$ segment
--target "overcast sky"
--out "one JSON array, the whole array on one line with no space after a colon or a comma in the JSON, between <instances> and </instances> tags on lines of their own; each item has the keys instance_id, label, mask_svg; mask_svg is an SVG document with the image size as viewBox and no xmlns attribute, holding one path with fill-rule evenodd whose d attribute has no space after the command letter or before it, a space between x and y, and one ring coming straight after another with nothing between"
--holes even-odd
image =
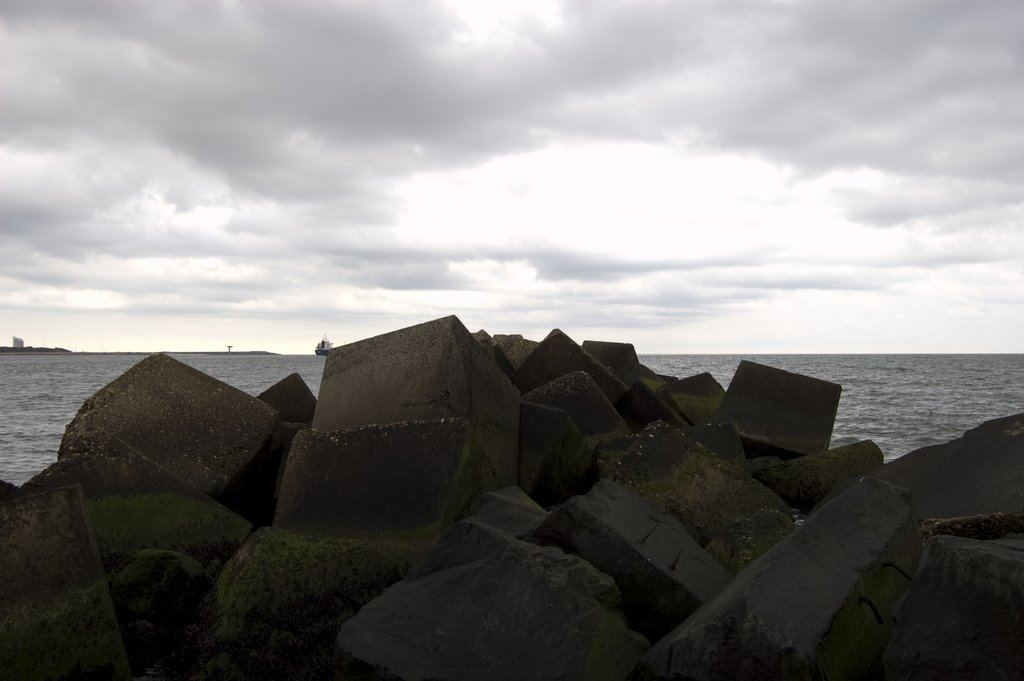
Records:
<instances>
[{"instance_id":1,"label":"overcast sky","mask_svg":"<svg viewBox=\"0 0 1024 681\"><path fill-rule=\"evenodd\" d=\"M27 344L98 350L262 349L306 355L325 332L336 345L453 313L469 328L541 338L556 326L575 339L632 341L640 353L895 352L1024 352L1024 4L1018 0L777 0L609 0L560 2L248 0L0 0L0 345L22 335Z\"/></svg>"}]
</instances>

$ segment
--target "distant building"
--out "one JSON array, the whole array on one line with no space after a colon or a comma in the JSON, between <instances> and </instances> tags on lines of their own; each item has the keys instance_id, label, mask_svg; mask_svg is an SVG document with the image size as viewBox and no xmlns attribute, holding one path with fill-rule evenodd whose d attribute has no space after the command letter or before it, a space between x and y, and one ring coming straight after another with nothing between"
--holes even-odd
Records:
<instances>
[{"instance_id":1,"label":"distant building","mask_svg":"<svg viewBox=\"0 0 1024 681\"><path fill-rule=\"evenodd\" d=\"M13 337L12 347L16 349L24 349L24 339L17 337Z\"/></svg>"}]
</instances>

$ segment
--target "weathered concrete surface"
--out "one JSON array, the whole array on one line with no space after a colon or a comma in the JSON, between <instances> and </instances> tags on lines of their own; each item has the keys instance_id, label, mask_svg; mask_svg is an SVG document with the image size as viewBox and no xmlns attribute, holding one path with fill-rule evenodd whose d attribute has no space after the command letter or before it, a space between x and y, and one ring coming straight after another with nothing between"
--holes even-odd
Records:
<instances>
[{"instance_id":1,"label":"weathered concrete surface","mask_svg":"<svg viewBox=\"0 0 1024 681\"><path fill-rule=\"evenodd\" d=\"M539 344L539 342L525 338L521 335L517 334L494 334L493 339L495 344L504 354L513 368L513 372L523 365L526 359Z\"/></svg>"},{"instance_id":2,"label":"weathered concrete surface","mask_svg":"<svg viewBox=\"0 0 1024 681\"><path fill-rule=\"evenodd\" d=\"M487 436L483 450L489 461L499 487L517 484L516 464L518 431L519 395L506 376L456 317L450 316L335 348L326 360L313 427L324 432L409 421L464 417Z\"/></svg>"},{"instance_id":3,"label":"weathered concrete surface","mask_svg":"<svg viewBox=\"0 0 1024 681\"><path fill-rule=\"evenodd\" d=\"M1024 678L1024 540L980 541L940 535L926 542L920 565L909 593L900 610L899 619L884 658L887 681L959 681L963 679L1006 680Z\"/></svg>"},{"instance_id":4,"label":"weathered concrete surface","mask_svg":"<svg viewBox=\"0 0 1024 681\"><path fill-rule=\"evenodd\" d=\"M278 412L280 421L296 423L308 423L312 421L316 407L316 398L306 383L298 373L292 373L257 396L258 399L266 403Z\"/></svg>"},{"instance_id":5,"label":"weathered concrete surface","mask_svg":"<svg viewBox=\"0 0 1024 681\"><path fill-rule=\"evenodd\" d=\"M472 334L472 335L486 352L493 357L495 363L502 372L511 379L515 370L504 351L485 330L482 329Z\"/></svg>"},{"instance_id":6,"label":"weathered concrete surface","mask_svg":"<svg viewBox=\"0 0 1024 681\"><path fill-rule=\"evenodd\" d=\"M598 569L613 577L622 594L623 607L631 627L652 640L660 639L701 605L722 590L733 576L694 541L680 522L615 482L602 479L587 494L575 497L553 511L534 533L534 538L544 545L554 545L582 558Z\"/></svg>"},{"instance_id":7,"label":"weathered concrete surface","mask_svg":"<svg viewBox=\"0 0 1024 681\"><path fill-rule=\"evenodd\" d=\"M434 548L407 576L342 625L336 644L339 657L338 678L384 678L406 681L425 681L429 679L496 681L513 680L626 680L648 644L645 639L627 628L619 608L619 594L613 580L578 558L555 548L530 545L483 523L468 520L453 524Z\"/></svg>"},{"instance_id":8,"label":"weathered concrete surface","mask_svg":"<svg viewBox=\"0 0 1024 681\"><path fill-rule=\"evenodd\" d=\"M753 477L771 489L793 507L805 511L810 511L841 480L869 473L883 464L884 455L871 439L828 450L823 453L796 458L778 465L761 468L753 473Z\"/></svg>"},{"instance_id":9,"label":"weathered concrete surface","mask_svg":"<svg viewBox=\"0 0 1024 681\"><path fill-rule=\"evenodd\" d=\"M670 382L658 389L657 394L678 412L677 413L690 425L703 425L711 422L725 395L725 390L710 373L705 372L697 375Z\"/></svg>"},{"instance_id":10,"label":"weathered concrete surface","mask_svg":"<svg viewBox=\"0 0 1024 681\"><path fill-rule=\"evenodd\" d=\"M968 431L961 437L944 444L918 449L873 471L870 476L910 489L916 506L922 518L947 518L997 512L1016 513L1024 512L1024 413L989 421Z\"/></svg>"},{"instance_id":11,"label":"weathered concrete surface","mask_svg":"<svg viewBox=\"0 0 1024 681\"><path fill-rule=\"evenodd\" d=\"M780 498L749 475L743 462L723 459L703 447L684 433L661 422L654 422L630 440L623 452L602 448L598 450L598 466L601 477L612 479L659 506L681 521L698 544L704 546L724 527L738 518L752 515L763 509L776 509L785 513L789 508Z\"/></svg>"},{"instance_id":12,"label":"weathered concrete surface","mask_svg":"<svg viewBox=\"0 0 1024 681\"><path fill-rule=\"evenodd\" d=\"M626 392L616 403L615 408L631 427L638 430L650 423L661 420L672 425L680 427L686 425L685 420L671 407L651 390L646 383L638 381L632 384Z\"/></svg>"},{"instance_id":13,"label":"weathered concrete surface","mask_svg":"<svg viewBox=\"0 0 1024 681\"><path fill-rule=\"evenodd\" d=\"M253 528L250 523L153 461L137 453L121 452L62 458L24 484L25 492L40 492L77 484L83 487L87 515L96 538L103 564L111 574L132 555L143 549L163 549L181 552L199 561L210 574L214 575L228 558L236 551Z\"/></svg>"},{"instance_id":14,"label":"weathered concrete surface","mask_svg":"<svg viewBox=\"0 0 1024 681\"><path fill-rule=\"evenodd\" d=\"M738 573L794 531L795 527L793 520L789 515L777 509L761 509L749 515L738 518L719 530L711 539L706 547L707 551L732 573Z\"/></svg>"},{"instance_id":15,"label":"weathered concrete surface","mask_svg":"<svg viewBox=\"0 0 1024 681\"><path fill-rule=\"evenodd\" d=\"M137 452L146 456L243 516L250 518L264 513L267 505L272 503L274 481L281 455L269 445L278 414L270 406L251 396L163 354L148 357L87 399L66 430L61 443L58 458L105 453Z\"/></svg>"},{"instance_id":16,"label":"weathered concrete surface","mask_svg":"<svg viewBox=\"0 0 1024 681\"><path fill-rule=\"evenodd\" d=\"M527 495L524 491L517 487L509 487L483 494L475 503L476 508L471 517L475 521L482 522L505 532L519 539L526 539L547 518L548 512Z\"/></svg>"},{"instance_id":17,"label":"weathered concrete surface","mask_svg":"<svg viewBox=\"0 0 1024 681\"><path fill-rule=\"evenodd\" d=\"M563 375L523 395L522 400L563 410L575 423L584 437L591 441L628 433L628 426L588 373L583 371L574 371Z\"/></svg>"},{"instance_id":18,"label":"weathered concrete surface","mask_svg":"<svg viewBox=\"0 0 1024 681\"><path fill-rule=\"evenodd\" d=\"M437 537L449 523L469 513L472 503L481 493L501 487L477 431L465 418L448 418L439 420L386 424L329 432L312 429L300 432L293 442L284 473L274 527L320 535L364 535L368 533L403 534L413 541L429 542Z\"/></svg>"},{"instance_id":19,"label":"weathered concrete surface","mask_svg":"<svg viewBox=\"0 0 1024 681\"><path fill-rule=\"evenodd\" d=\"M627 388L637 383L642 383L652 391L658 390L665 383L663 379L639 361L634 347L631 343L585 340L582 344L581 348L610 370Z\"/></svg>"},{"instance_id":20,"label":"weathered concrete surface","mask_svg":"<svg viewBox=\"0 0 1024 681\"><path fill-rule=\"evenodd\" d=\"M706 424L682 428L683 432L708 449L724 459L742 461L746 460L744 448L738 434L732 424Z\"/></svg>"},{"instance_id":21,"label":"weathered concrete surface","mask_svg":"<svg viewBox=\"0 0 1024 681\"><path fill-rule=\"evenodd\" d=\"M738 367L714 419L718 423L733 423L744 443L748 457L774 455L784 458L823 452L828 449L841 392L841 385L744 360Z\"/></svg>"},{"instance_id":22,"label":"weathered concrete surface","mask_svg":"<svg viewBox=\"0 0 1024 681\"><path fill-rule=\"evenodd\" d=\"M582 371L587 373L604 395L610 404L615 404L628 388L610 370L587 353L568 336L558 329L554 329L530 354L513 376L513 382L523 395L571 372Z\"/></svg>"},{"instance_id":23,"label":"weathered concrete surface","mask_svg":"<svg viewBox=\"0 0 1024 681\"><path fill-rule=\"evenodd\" d=\"M592 448L585 443L583 436L573 420L562 409L524 401L521 403L518 470L518 486L544 507L559 503L576 494L585 492L592 482Z\"/></svg>"},{"instance_id":24,"label":"weathered concrete surface","mask_svg":"<svg viewBox=\"0 0 1024 681\"><path fill-rule=\"evenodd\" d=\"M190 677L202 681L279 681L285 679L330 679L333 642L341 623L403 576L413 557L405 544L380 537L370 539L310 537L274 528L264 528L252 535L235 557L227 564L216 583L200 638L198 662Z\"/></svg>"},{"instance_id":25,"label":"weathered concrete surface","mask_svg":"<svg viewBox=\"0 0 1024 681\"><path fill-rule=\"evenodd\" d=\"M0 506L0 677L12 680L90 678L128 680L132 678L103 570L86 516L80 487L66 487L38 494L26 495Z\"/></svg>"},{"instance_id":26,"label":"weathered concrete surface","mask_svg":"<svg viewBox=\"0 0 1024 681\"><path fill-rule=\"evenodd\" d=\"M901 494L882 483L866 479L821 508L803 526L737 575L725 590L658 643L644 656L639 669L641 679L737 680L842 679L851 681L881 678L881 658L893 626L892 606L907 588L920 554L920 535L911 509Z\"/></svg>"}]
</instances>

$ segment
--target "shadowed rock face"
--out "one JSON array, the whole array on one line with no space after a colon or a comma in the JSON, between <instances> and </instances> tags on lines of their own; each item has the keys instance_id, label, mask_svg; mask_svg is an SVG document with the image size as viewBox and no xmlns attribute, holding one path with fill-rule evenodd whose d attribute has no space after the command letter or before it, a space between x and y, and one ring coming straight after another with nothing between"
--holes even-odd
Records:
<instances>
[{"instance_id":1,"label":"shadowed rock face","mask_svg":"<svg viewBox=\"0 0 1024 681\"><path fill-rule=\"evenodd\" d=\"M910 506L901 495L883 483L867 479L821 507L804 525L738 574L722 592L653 647L640 663L640 679L690 679L697 681L732 679L759 681L794 679L875 679L881 677L881 656L893 627L892 606L907 588L920 554L920 535Z\"/></svg>"},{"instance_id":2,"label":"shadowed rock face","mask_svg":"<svg viewBox=\"0 0 1024 681\"><path fill-rule=\"evenodd\" d=\"M1024 540L982 541L939 535L926 543L919 569L909 593L900 610L899 620L885 654L886 679L890 681L954 681L962 679L1024 679L1024 557Z\"/></svg>"},{"instance_id":3,"label":"shadowed rock face","mask_svg":"<svg viewBox=\"0 0 1024 681\"><path fill-rule=\"evenodd\" d=\"M313 427L325 431L419 420L425 421L456 417L465 417L477 428L489 430L485 451L499 486L515 485L517 478L516 464L519 395L508 378L456 317L451 316L332 349L325 363Z\"/></svg>"},{"instance_id":4,"label":"shadowed rock face","mask_svg":"<svg viewBox=\"0 0 1024 681\"><path fill-rule=\"evenodd\" d=\"M701 425L710 423L721 404L726 391L710 373L705 372L697 375L677 380L666 384L658 390L658 395L673 407L686 422L692 425Z\"/></svg>"},{"instance_id":5,"label":"shadowed rock face","mask_svg":"<svg viewBox=\"0 0 1024 681\"><path fill-rule=\"evenodd\" d=\"M130 556L143 549L165 549L181 552L197 560L212 574L232 555L252 529L250 523L146 457L133 453L95 453L89 456L79 456L61 459L25 483L24 492L41 492L79 483L84 491L86 511L95 535L103 563L108 572L113 572Z\"/></svg>"},{"instance_id":6,"label":"shadowed rock face","mask_svg":"<svg viewBox=\"0 0 1024 681\"><path fill-rule=\"evenodd\" d=\"M326 432L313 429L300 432L293 442L284 473L274 527L325 535L363 535L367 533L407 533L428 541L437 537L447 524L465 515L478 494L497 487L496 475L486 457L481 436L464 417L428 421L415 421Z\"/></svg>"},{"instance_id":7,"label":"shadowed rock face","mask_svg":"<svg viewBox=\"0 0 1024 681\"><path fill-rule=\"evenodd\" d=\"M840 385L743 360L739 365L714 418L717 423L733 423L744 442L748 457L774 455L784 458L823 452L828 448L841 393Z\"/></svg>"},{"instance_id":8,"label":"shadowed rock face","mask_svg":"<svg viewBox=\"0 0 1024 681\"><path fill-rule=\"evenodd\" d=\"M626 387L610 370L587 353L569 337L558 329L554 329L531 353L515 373L512 380L521 393L525 394L571 372L582 371L587 373L604 395L610 404L614 404L626 392Z\"/></svg>"},{"instance_id":9,"label":"shadowed rock face","mask_svg":"<svg viewBox=\"0 0 1024 681\"><path fill-rule=\"evenodd\" d=\"M314 416L316 405L316 399L308 386L298 373L292 373L263 392L256 398L266 403L277 411L281 421L296 423L310 423Z\"/></svg>"},{"instance_id":10,"label":"shadowed rock face","mask_svg":"<svg viewBox=\"0 0 1024 681\"><path fill-rule=\"evenodd\" d=\"M576 557L555 548L534 546L483 523L467 520L453 525L425 558L412 568L404 580L387 590L342 626L336 642L339 661L338 678L382 678L418 681L433 679L495 681L599 680L625 681L648 644L645 639L627 628L618 607L620 598L613 580Z\"/></svg>"},{"instance_id":11,"label":"shadowed rock face","mask_svg":"<svg viewBox=\"0 0 1024 681\"><path fill-rule=\"evenodd\" d=\"M575 423L585 438L597 439L629 433L628 426L587 372L581 371L574 371L563 375L523 395L523 401L549 406L563 410Z\"/></svg>"},{"instance_id":12,"label":"shadowed rock face","mask_svg":"<svg viewBox=\"0 0 1024 681\"><path fill-rule=\"evenodd\" d=\"M470 519L486 524L503 531L519 539L526 539L549 514L523 491L517 487L510 487L483 494L476 503L477 508Z\"/></svg>"},{"instance_id":13,"label":"shadowed rock face","mask_svg":"<svg viewBox=\"0 0 1024 681\"><path fill-rule=\"evenodd\" d=\"M633 628L656 641L726 586L732 575L693 540L679 521L612 481L602 479L585 495L574 497L551 513L533 536L542 543L555 545L582 558L614 578L622 593L625 612Z\"/></svg>"},{"instance_id":14,"label":"shadowed rock face","mask_svg":"<svg viewBox=\"0 0 1024 681\"><path fill-rule=\"evenodd\" d=\"M525 401L521 403L518 472L519 486L539 503L545 506L561 502L576 494L584 492L591 483L592 449L587 446L579 429L569 416L561 409Z\"/></svg>"},{"instance_id":15,"label":"shadowed rock face","mask_svg":"<svg viewBox=\"0 0 1024 681\"><path fill-rule=\"evenodd\" d=\"M132 678L104 574L84 509L81 487L75 486L25 496L0 506L0 673L5 679L98 678L128 681Z\"/></svg>"},{"instance_id":16,"label":"shadowed rock face","mask_svg":"<svg viewBox=\"0 0 1024 681\"><path fill-rule=\"evenodd\" d=\"M203 492L209 494L242 515L251 516L272 500L273 485L280 454L272 451L271 440L277 415L270 405L165 355L159 354L144 359L87 400L67 428L61 443L58 458L97 453L140 452Z\"/></svg>"},{"instance_id":17,"label":"shadowed rock face","mask_svg":"<svg viewBox=\"0 0 1024 681\"><path fill-rule=\"evenodd\" d=\"M841 480L869 473L883 464L883 454L874 442L868 440L833 449L820 454L805 456L776 465L763 468L753 473L754 477L774 491L792 506L806 512L811 510Z\"/></svg>"},{"instance_id":18,"label":"shadowed rock face","mask_svg":"<svg viewBox=\"0 0 1024 681\"><path fill-rule=\"evenodd\" d=\"M871 476L909 489L913 494L916 507L922 518L948 518L998 512L1013 513L1024 512L1024 413L988 421L950 442L916 450L873 471Z\"/></svg>"}]
</instances>

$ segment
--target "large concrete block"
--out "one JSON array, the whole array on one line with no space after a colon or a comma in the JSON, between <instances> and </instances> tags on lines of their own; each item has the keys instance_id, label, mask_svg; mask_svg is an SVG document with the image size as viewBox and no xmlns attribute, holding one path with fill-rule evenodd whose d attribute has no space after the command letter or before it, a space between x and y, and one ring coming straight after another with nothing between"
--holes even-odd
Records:
<instances>
[{"instance_id":1,"label":"large concrete block","mask_svg":"<svg viewBox=\"0 0 1024 681\"><path fill-rule=\"evenodd\" d=\"M586 491L592 481L593 450L585 442L583 436L573 420L561 409L525 401L521 402L518 471L518 485L540 504L546 506L562 502L572 496Z\"/></svg>"},{"instance_id":2,"label":"large concrete block","mask_svg":"<svg viewBox=\"0 0 1024 681\"><path fill-rule=\"evenodd\" d=\"M300 432L294 439L284 472L274 527L321 535L363 535L369 533L401 534L427 544L438 536L448 524L468 513L474 500L483 492L502 487L486 453L486 445L466 418L456 418L377 425L326 432L313 429Z\"/></svg>"},{"instance_id":3,"label":"large concrete block","mask_svg":"<svg viewBox=\"0 0 1024 681\"><path fill-rule=\"evenodd\" d=\"M892 607L908 587L920 554L920 534L911 508L900 493L879 482L868 479L853 486L813 514L804 525L738 574L724 590L657 644L640 662L641 679L668 679L753 681L840 679L854 681L882 678L881 659L893 627Z\"/></svg>"},{"instance_id":4,"label":"large concrete block","mask_svg":"<svg viewBox=\"0 0 1024 681\"><path fill-rule=\"evenodd\" d=\"M632 628L653 640L661 638L704 603L722 590L733 576L694 541L679 521L616 483L602 479L586 494L571 499L553 511L533 534L541 544L555 545L582 558L598 569L613 577L622 594L623 607Z\"/></svg>"},{"instance_id":5,"label":"large concrete block","mask_svg":"<svg viewBox=\"0 0 1024 681\"><path fill-rule=\"evenodd\" d=\"M639 361L634 347L631 343L585 340L582 344L581 348L610 370L627 388L640 382L652 391L658 390L664 384L664 380L654 372Z\"/></svg>"},{"instance_id":6,"label":"large concrete block","mask_svg":"<svg viewBox=\"0 0 1024 681\"><path fill-rule=\"evenodd\" d=\"M703 547L722 529L737 519L755 514L764 509L775 509L785 513L789 508L779 497L751 477L743 462L724 459L703 447L686 434L661 422L654 422L626 442L624 450L598 449L598 466L601 477L612 479L665 510L683 523L692 537Z\"/></svg>"},{"instance_id":7,"label":"large concrete block","mask_svg":"<svg viewBox=\"0 0 1024 681\"><path fill-rule=\"evenodd\" d=\"M1024 540L982 541L940 535L926 542L920 565L909 593L900 609L899 620L884 656L885 678L889 681L958 681L964 679L1007 680L1024 678Z\"/></svg>"},{"instance_id":8,"label":"large concrete block","mask_svg":"<svg viewBox=\"0 0 1024 681\"><path fill-rule=\"evenodd\" d=\"M26 495L0 506L0 677L11 680L88 678L126 680L132 678L103 570L86 516L80 487L66 487L38 494Z\"/></svg>"},{"instance_id":9,"label":"large concrete block","mask_svg":"<svg viewBox=\"0 0 1024 681\"><path fill-rule=\"evenodd\" d=\"M532 352L540 343L530 339L525 339L521 334L496 334L492 337L496 347L500 349L508 360L514 372L521 366Z\"/></svg>"},{"instance_id":10,"label":"large concrete block","mask_svg":"<svg viewBox=\"0 0 1024 681\"><path fill-rule=\"evenodd\" d=\"M101 453L139 452L247 518L260 515L268 504L272 504L274 483L281 453L273 449L271 442L277 415L270 405L163 354L148 357L87 399L66 430L60 446L58 458Z\"/></svg>"},{"instance_id":11,"label":"large concrete block","mask_svg":"<svg viewBox=\"0 0 1024 681\"><path fill-rule=\"evenodd\" d=\"M733 423L744 442L748 456L775 455L784 458L820 453L828 449L842 387L837 384L744 360L739 365L714 418L717 423Z\"/></svg>"},{"instance_id":12,"label":"large concrete block","mask_svg":"<svg viewBox=\"0 0 1024 681\"><path fill-rule=\"evenodd\" d=\"M0 504L14 499L19 493L19 488L12 484L2 480L0 480Z\"/></svg>"},{"instance_id":13,"label":"large concrete block","mask_svg":"<svg viewBox=\"0 0 1024 681\"><path fill-rule=\"evenodd\" d=\"M872 472L871 476L912 490L916 506L922 518L947 518L998 512L1013 513L1024 512L1024 413L986 422L945 444L922 448L884 465Z\"/></svg>"},{"instance_id":14,"label":"large concrete block","mask_svg":"<svg viewBox=\"0 0 1024 681\"><path fill-rule=\"evenodd\" d=\"M585 438L596 440L628 433L628 426L588 373L583 371L574 371L563 375L523 395L523 401L561 409L571 418Z\"/></svg>"},{"instance_id":15,"label":"large concrete block","mask_svg":"<svg viewBox=\"0 0 1024 681\"><path fill-rule=\"evenodd\" d=\"M104 566L110 574L137 552L144 549L163 549L181 552L199 561L211 575L238 549L253 527L250 523L161 466L139 454L122 452L118 453L98 453L61 459L25 483L25 492L40 492L77 484L81 485L85 496L85 508L95 535Z\"/></svg>"},{"instance_id":16,"label":"large concrete block","mask_svg":"<svg viewBox=\"0 0 1024 681\"><path fill-rule=\"evenodd\" d=\"M715 378L706 372L667 383L657 390L656 394L674 408L679 415L690 425L702 425L711 423L725 396L725 391Z\"/></svg>"},{"instance_id":17,"label":"large concrete block","mask_svg":"<svg viewBox=\"0 0 1024 681\"><path fill-rule=\"evenodd\" d=\"M628 629L619 608L619 594L612 579L578 558L556 548L534 546L480 522L467 520L454 524L425 558L412 568L407 576L342 625L336 643L339 660L337 678L384 678L403 681L443 679L450 681L573 681L578 680L625 681L648 644L644 638Z\"/></svg>"},{"instance_id":18,"label":"large concrete block","mask_svg":"<svg viewBox=\"0 0 1024 681\"><path fill-rule=\"evenodd\" d=\"M308 423L312 421L316 406L316 398L303 379L298 373L292 373L257 396L257 398L266 403L277 411L281 421L295 423Z\"/></svg>"},{"instance_id":19,"label":"large concrete block","mask_svg":"<svg viewBox=\"0 0 1024 681\"><path fill-rule=\"evenodd\" d=\"M628 388L610 370L587 353L568 336L558 329L554 329L530 354L513 376L513 382L523 395L571 372L582 371L587 373L605 396L609 403L615 404Z\"/></svg>"},{"instance_id":20,"label":"large concrete block","mask_svg":"<svg viewBox=\"0 0 1024 681\"><path fill-rule=\"evenodd\" d=\"M639 381L632 384L626 392L615 405L616 409L628 424L635 429L639 429L648 424L658 420L677 426L687 425L686 421L670 406L648 387L646 383Z\"/></svg>"},{"instance_id":21,"label":"large concrete block","mask_svg":"<svg viewBox=\"0 0 1024 681\"><path fill-rule=\"evenodd\" d=\"M826 496L831 489L842 480L867 474L883 464L883 453L873 441L866 440L830 450L823 453L801 457L772 466L761 468L753 473L754 477L771 489L793 507L808 512Z\"/></svg>"},{"instance_id":22,"label":"large concrete block","mask_svg":"<svg viewBox=\"0 0 1024 681\"><path fill-rule=\"evenodd\" d=\"M519 487L509 487L483 494L476 502L476 509L470 518L475 521L484 523L520 539L528 538L549 514Z\"/></svg>"},{"instance_id":23,"label":"large concrete block","mask_svg":"<svg viewBox=\"0 0 1024 681\"><path fill-rule=\"evenodd\" d=\"M409 421L464 417L486 435L486 453L499 486L516 485L516 459L518 431L519 395L508 378L456 317L451 316L367 339L333 349L326 360L313 425L317 430L328 431Z\"/></svg>"}]
</instances>

